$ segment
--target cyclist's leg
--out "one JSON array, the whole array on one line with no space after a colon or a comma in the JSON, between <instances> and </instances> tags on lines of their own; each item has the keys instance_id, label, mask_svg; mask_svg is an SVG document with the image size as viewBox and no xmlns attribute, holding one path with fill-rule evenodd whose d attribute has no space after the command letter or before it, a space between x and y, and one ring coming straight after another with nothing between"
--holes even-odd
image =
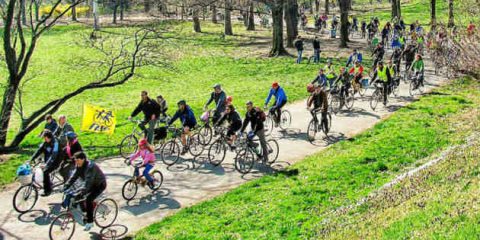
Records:
<instances>
[{"instance_id":1,"label":"cyclist's leg","mask_svg":"<svg viewBox=\"0 0 480 240\"><path fill-rule=\"evenodd\" d=\"M147 131L147 141L151 144L153 143L154 133L154 131L156 120L150 120L148 123L149 127Z\"/></svg>"},{"instance_id":2,"label":"cyclist's leg","mask_svg":"<svg viewBox=\"0 0 480 240\"><path fill-rule=\"evenodd\" d=\"M190 133L190 127L188 126L184 126L183 133L181 136L181 140L183 145L186 150L187 148L187 139L186 139L187 137Z\"/></svg>"},{"instance_id":3,"label":"cyclist's leg","mask_svg":"<svg viewBox=\"0 0 480 240\"><path fill-rule=\"evenodd\" d=\"M53 161L48 163L45 168L43 172L43 181L44 193L45 195L49 195L52 191L52 185L50 175L53 171L59 167L60 163L61 162L57 160L53 160Z\"/></svg>"},{"instance_id":4,"label":"cyclist's leg","mask_svg":"<svg viewBox=\"0 0 480 240\"><path fill-rule=\"evenodd\" d=\"M143 137L147 137L148 133L148 132L145 126L148 124L148 121L144 120L146 121L143 121L138 124L139 128L143 131L145 136Z\"/></svg>"},{"instance_id":5,"label":"cyclist's leg","mask_svg":"<svg viewBox=\"0 0 480 240\"><path fill-rule=\"evenodd\" d=\"M134 176L138 178L140 177L139 172L139 168L137 167L135 167L134 172Z\"/></svg>"},{"instance_id":6,"label":"cyclist's leg","mask_svg":"<svg viewBox=\"0 0 480 240\"><path fill-rule=\"evenodd\" d=\"M151 177L149 173L150 171L153 167L153 165L149 164L147 164L144 166L143 175L149 183L152 183L153 182L153 178Z\"/></svg>"},{"instance_id":7,"label":"cyclist's leg","mask_svg":"<svg viewBox=\"0 0 480 240\"><path fill-rule=\"evenodd\" d=\"M263 158L264 162L268 162L268 149L265 137L265 134L263 129L262 129L256 132L257 137L258 136L262 149Z\"/></svg>"},{"instance_id":8,"label":"cyclist's leg","mask_svg":"<svg viewBox=\"0 0 480 240\"><path fill-rule=\"evenodd\" d=\"M383 98L384 104L385 106L387 102L388 92L388 82L383 82Z\"/></svg>"},{"instance_id":9,"label":"cyclist's leg","mask_svg":"<svg viewBox=\"0 0 480 240\"><path fill-rule=\"evenodd\" d=\"M102 185L96 187L92 187L91 190L90 194L87 197L85 201L86 211L86 223L93 223L94 219L94 215L93 217L94 211L94 202L97 197L106 189L106 184L102 184Z\"/></svg>"},{"instance_id":10,"label":"cyclist's leg","mask_svg":"<svg viewBox=\"0 0 480 240\"><path fill-rule=\"evenodd\" d=\"M328 129L328 125L329 125L327 116L327 112L322 112L322 118L321 122L322 126L324 129Z\"/></svg>"}]
</instances>

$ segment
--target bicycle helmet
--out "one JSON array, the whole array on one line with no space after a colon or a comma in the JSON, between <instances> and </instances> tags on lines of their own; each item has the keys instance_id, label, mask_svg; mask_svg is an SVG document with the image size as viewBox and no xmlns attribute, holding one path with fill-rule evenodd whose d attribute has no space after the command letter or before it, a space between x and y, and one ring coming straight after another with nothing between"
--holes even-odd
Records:
<instances>
[{"instance_id":1,"label":"bicycle helmet","mask_svg":"<svg viewBox=\"0 0 480 240\"><path fill-rule=\"evenodd\" d=\"M311 83L307 85L307 92L312 93L314 90L315 89L313 83L312 85Z\"/></svg>"},{"instance_id":2,"label":"bicycle helmet","mask_svg":"<svg viewBox=\"0 0 480 240\"><path fill-rule=\"evenodd\" d=\"M181 100L176 104L179 105L186 105L186 101L185 100Z\"/></svg>"},{"instance_id":3,"label":"bicycle helmet","mask_svg":"<svg viewBox=\"0 0 480 240\"><path fill-rule=\"evenodd\" d=\"M144 146L148 144L148 141L145 139L141 139L138 144L138 146Z\"/></svg>"},{"instance_id":4,"label":"bicycle helmet","mask_svg":"<svg viewBox=\"0 0 480 240\"><path fill-rule=\"evenodd\" d=\"M251 141L251 139L252 141L255 136L255 133L252 131L250 131L247 135L247 139Z\"/></svg>"},{"instance_id":5,"label":"bicycle helmet","mask_svg":"<svg viewBox=\"0 0 480 240\"><path fill-rule=\"evenodd\" d=\"M272 88L275 88L279 86L278 81L277 83L276 81L272 83Z\"/></svg>"},{"instance_id":6,"label":"bicycle helmet","mask_svg":"<svg viewBox=\"0 0 480 240\"><path fill-rule=\"evenodd\" d=\"M68 141L71 141L75 139L76 137L77 139L77 136L74 132L70 131L66 133L66 138L67 136Z\"/></svg>"},{"instance_id":7,"label":"bicycle helmet","mask_svg":"<svg viewBox=\"0 0 480 240\"><path fill-rule=\"evenodd\" d=\"M246 105L253 105L253 102L249 100L249 101L246 102Z\"/></svg>"},{"instance_id":8,"label":"bicycle helmet","mask_svg":"<svg viewBox=\"0 0 480 240\"><path fill-rule=\"evenodd\" d=\"M220 89L221 88L221 84L218 83L214 85L213 88L216 89Z\"/></svg>"},{"instance_id":9,"label":"bicycle helmet","mask_svg":"<svg viewBox=\"0 0 480 240\"><path fill-rule=\"evenodd\" d=\"M233 97L232 96L228 96L226 100L227 102L232 103L233 101Z\"/></svg>"}]
</instances>

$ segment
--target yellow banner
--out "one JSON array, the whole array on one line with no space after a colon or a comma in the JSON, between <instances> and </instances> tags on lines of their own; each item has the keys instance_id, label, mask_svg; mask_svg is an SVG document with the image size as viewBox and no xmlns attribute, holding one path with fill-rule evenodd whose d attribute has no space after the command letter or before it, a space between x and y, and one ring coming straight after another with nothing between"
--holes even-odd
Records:
<instances>
[{"instance_id":1,"label":"yellow banner","mask_svg":"<svg viewBox=\"0 0 480 240\"><path fill-rule=\"evenodd\" d=\"M101 107L84 104L83 112L83 116L81 130L89 132L102 133L113 134L115 129L116 121L116 116L114 112Z\"/></svg>"}]
</instances>

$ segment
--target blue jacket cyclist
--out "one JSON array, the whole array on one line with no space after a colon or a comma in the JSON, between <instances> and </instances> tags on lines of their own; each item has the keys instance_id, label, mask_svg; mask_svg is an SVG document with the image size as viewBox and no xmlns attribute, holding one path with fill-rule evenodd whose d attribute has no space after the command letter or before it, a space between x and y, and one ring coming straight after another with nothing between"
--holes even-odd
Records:
<instances>
[{"instance_id":1,"label":"blue jacket cyclist","mask_svg":"<svg viewBox=\"0 0 480 240\"><path fill-rule=\"evenodd\" d=\"M182 153L183 154L184 154L188 151L188 147L186 143L186 136L191 134L190 133L190 132L197 124L195 116L193 110L187 105L185 100L182 100L177 103L178 107L178 109L174 116L172 118L168 123L168 125L170 125L178 119L180 119L182 123L183 131L182 135L181 136L181 140L184 147Z\"/></svg>"},{"instance_id":2,"label":"blue jacket cyclist","mask_svg":"<svg viewBox=\"0 0 480 240\"><path fill-rule=\"evenodd\" d=\"M275 98L275 101L272 108L271 108L269 113L274 114L275 118L276 126L280 123L280 119L282 107L287 103L287 96L283 88L279 86L278 82L273 82L272 87L269 92L268 96L265 102L265 108L267 108L268 103L269 103L272 96L276 97Z\"/></svg>"}]
</instances>

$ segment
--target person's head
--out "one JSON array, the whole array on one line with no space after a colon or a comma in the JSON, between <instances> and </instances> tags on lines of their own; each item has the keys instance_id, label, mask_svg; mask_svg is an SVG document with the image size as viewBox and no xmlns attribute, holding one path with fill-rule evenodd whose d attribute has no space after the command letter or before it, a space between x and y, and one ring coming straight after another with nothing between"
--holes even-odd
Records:
<instances>
[{"instance_id":1,"label":"person's head","mask_svg":"<svg viewBox=\"0 0 480 240\"><path fill-rule=\"evenodd\" d=\"M141 94L141 98L143 102L144 100L144 102L148 100L148 92L146 91L142 91Z\"/></svg>"},{"instance_id":2,"label":"person's head","mask_svg":"<svg viewBox=\"0 0 480 240\"><path fill-rule=\"evenodd\" d=\"M272 83L272 88L276 90L280 87L279 86L278 81L277 83L276 81Z\"/></svg>"},{"instance_id":3,"label":"person's head","mask_svg":"<svg viewBox=\"0 0 480 240\"><path fill-rule=\"evenodd\" d=\"M251 111L253 108L253 102L251 101L247 101L246 105L247 111Z\"/></svg>"},{"instance_id":4,"label":"person's head","mask_svg":"<svg viewBox=\"0 0 480 240\"><path fill-rule=\"evenodd\" d=\"M221 86L220 84L215 84L213 87L213 88L216 94L217 92L217 94L220 93L222 91Z\"/></svg>"},{"instance_id":5,"label":"person's head","mask_svg":"<svg viewBox=\"0 0 480 240\"><path fill-rule=\"evenodd\" d=\"M186 101L184 100L180 100L177 104L179 110L183 111L184 109L185 111L186 105Z\"/></svg>"},{"instance_id":6,"label":"person's head","mask_svg":"<svg viewBox=\"0 0 480 240\"><path fill-rule=\"evenodd\" d=\"M44 142L49 143L51 143L52 142L54 138L53 134L50 130L46 129L45 129L42 134L42 136L44 140Z\"/></svg>"},{"instance_id":7,"label":"person's head","mask_svg":"<svg viewBox=\"0 0 480 240\"><path fill-rule=\"evenodd\" d=\"M158 95L160 96L157 96L157 101L160 102L164 100L163 96L162 95Z\"/></svg>"},{"instance_id":8,"label":"person's head","mask_svg":"<svg viewBox=\"0 0 480 240\"><path fill-rule=\"evenodd\" d=\"M392 66L392 61L390 60L387 61L388 66Z\"/></svg>"},{"instance_id":9,"label":"person's head","mask_svg":"<svg viewBox=\"0 0 480 240\"><path fill-rule=\"evenodd\" d=\"M77 136L74 132L70 131L66 133L66 135L68 142L70 142L74 141L77 137Z\"/></svg>"},{"instance_id":10,"label":"person's head","mask_svg":"<svg viewBox=\"0 0 480 240\"><path fill-rule=\"evenodd\" d=\"M378 68L383 69L384 64L383 63L381 60L380 62L378 62L377 66Z\"/></svg>"},{"instance_id":11,"label":"person's head","mask_svg":"<svg viewBox=\"0 0 480 240\"><path fill-rule=\"evenodd\" d=\"M226 101L229 105L230 104L233 102L233 97L232 96L228 96L226 99Z\"/></svg>"},{"instance_id":12,"label":"person's head","mask_svg":"<svg viewBox=\"0 0 480 240\"><path fill-rule=\"evenodd\" d=\"M418 60L422 60L422 56L420 54L416 54L416 58L417 62Z\"/></svg>"},{"instance_id":13,"label":"person's head","mask_svg":"<svg viewBox=\"0 0 480 240\"><path fill-rule=\"evenodd\" d=\"M147 148L149 144L148 143L147 139L143 138L139 141L138 145L141 150L142 148L142 150Z\"/></svg>"},{"instance_id":14,"label":"person's head","mask_svg":"<svg viewBox=\"0 0 480 240\"><path fill-rule=\"evenodd\" d=\"M332 59L329 58L327 61L327 64L330 65L332 64Z\"/></svg>"},{"instance_id":15,"label":"person's head","mask_svg":"<svg viewBox=\"0 0 480 240\"><path fill-rule=\"evenodd\" d=\"M356 61L355 64L356 67L360 67L360 62L358 61Z\"/></svg>"},{"instance_id":16,"label":"person's head","mask_svg":"<svg viewBox=\"0 0 480 240\"><path fill-rule=\"evenodd\" d=\"M63 126L67 121L67 119L65 115L61 115L60 114L59 119L58 121L61 126Z\"/></svg>"},{"instance_id":17,"label":"person's head","mask_svg":"<svg viewBox=\"0 0 480 240\"><path fill-rule=\"evenodd\" d=\"M84 152L80 151L80 152L75 153L73 157L75 161L75 165L78 167L82 167L85 163L85 162L87 159L86 154Z\"/></svg>"},{"instance_id":18,"label":"person's head","mask_svg":"<svg viewBox=\"0 0 480 240\"><path fill-rule=\"evenodd\" d=\"M322 67L319 71L319 75L325 74L324 73L324 69Z\"/></svg>"},{"instance_id":19,"label":"person's head","mask_svg":"<svg viewBox=\"0 0 480 240\"><path fill-rule=\"evenodd\" d=\"M45 121L48 123L51 123L53 120L53 118L51 114L47 114L45 117Z\"/></svg>"},{"instance_id":20,"label":"person's head","mask_svg":"<svg viewBox=\"0 0 480 240\"><path fill-rule=\"evenodd\" d=\"M320 93L322 89L322 86L318 85L315 87L314 93L315 92L316 93Z\"/></svg>"},{"instance_id":21,"label":"person's head","mask_svg":"<svg viewBox=\"0 0 480 240\"><path fill-rule=\"evenodd\" d=\"M226 108L226 112L229 113L234 112L235 111L235 107L232 105L228 105Z\"/></svg>"},{"instance_id":22,"label":"person's head","mask_svg":"<svg viewBox=\"0 0 480 240\"><path fill-rule=\"evenodd\" d=\"M353 54L357 54L358 50L356 49L354 49L353 52Z\"/></svg>"}]
</instances>

